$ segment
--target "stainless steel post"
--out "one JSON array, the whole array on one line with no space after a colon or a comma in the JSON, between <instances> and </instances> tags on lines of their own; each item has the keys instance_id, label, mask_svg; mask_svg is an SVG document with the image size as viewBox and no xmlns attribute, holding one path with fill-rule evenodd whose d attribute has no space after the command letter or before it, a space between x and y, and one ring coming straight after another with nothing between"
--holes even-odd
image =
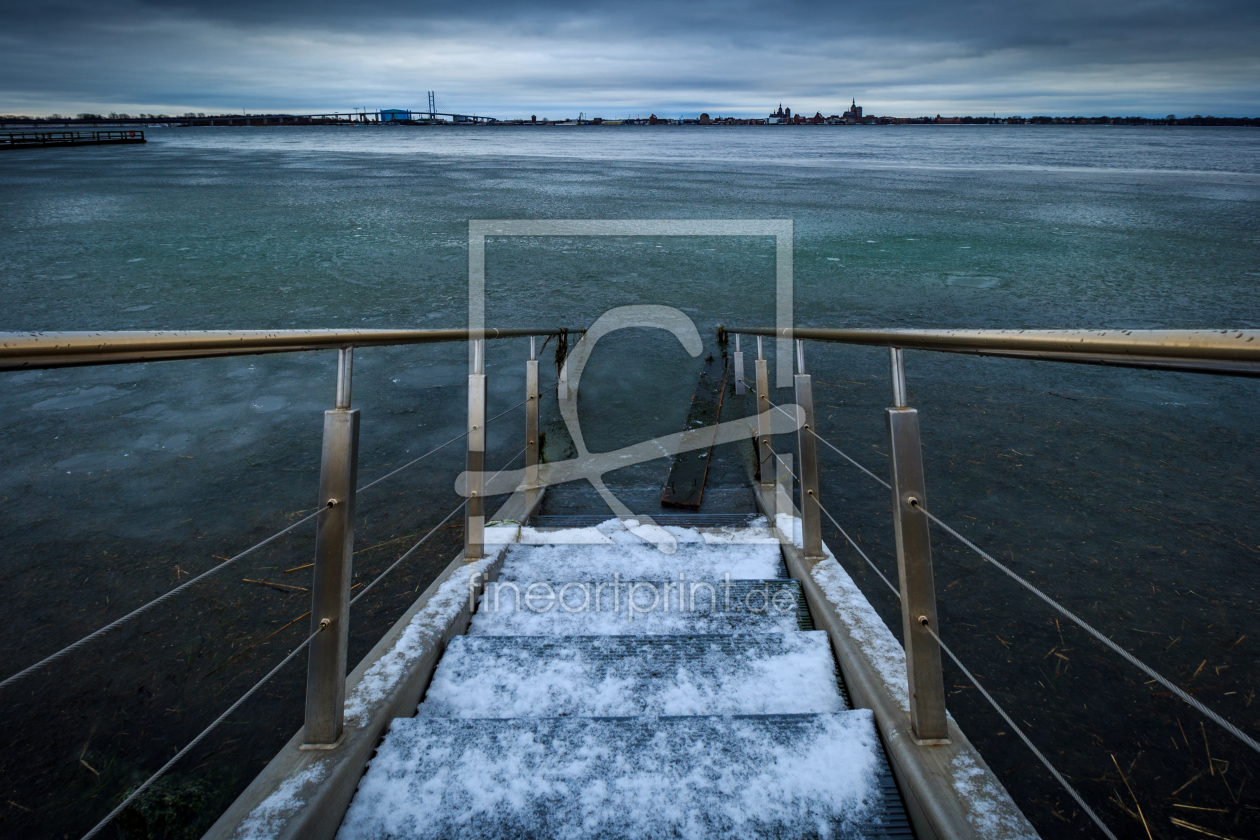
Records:
<instances>
[{"instance_id":1,"label":"stainless steel post","mask_svg":"<svg viewBox=\"0 0 1260 840\"><path fill-rule=\"evenodd\" d=\"M924 476L917 411L906 406L904 363L901 349L890 350L895 407L885 410L889 436L893 505L893 519L901 596L911 722L916 739L921 743L948 743L940 649L926 627L939 635L929 534L929 522L923 511L926 507Z\"/></svg>"},{"instance_id":2,"label":"stainless steel post","mask_svg":"<svg viewBox=\"0 0 1260 840\"><path fill-rule=\"evenodd\" d=\"M484 361L485 344L484 339L476 339L474 350L474 372L469 377L468 402L468 425L466 469L469 475L468 488L469 493L465 509L465 539L464 558L467 563L484 557L484 512L485 458L486 378L484 372Z\"/></svg>"},{"instance_id":3,"label":"stainless steel post","mask_svg":"<svg viewBox=\"0 0 1260 840\"><path fill-rule=\"evenodd\" d=\"M773 486L774 496L774 511L776 515L783 514L791 520L793 516L793 508L794 482L792 464L793 459L791 453L785 453L778 455L772 455L775 471L775 481ZM796 534L792 533L788 535L794 543L796 540Z\"/></svg>"},{"instance_id":4,"label":"stainless steel post","mask_svg":"<svg viewBox=\"0 0 1260 840\"><path fill-rule=\"evenodd\" d=\"M556 392L558 400L563 401L568 399L570 395L568 383L568 356L572 354L573 348L569 348L557 374Z\"/></svg>"},{"instance_id":5,"label":"stainless steel post","mask_svg":"<svg viewBox=\"0 0 1260 840\"><path fill-rule=\"evenodd\" d=\"M540 452L538 426L539 428L539 369L536 354L536 340L531 336L530 343L530 359L527 363L526 378L527 395L526 404L526 444L525 461L526 465L525 494L526 510L530 510L538 494L538 467Z\"/></svg>"},{"instance_id":6,"label":"stainless steel post","mask_svg":"<svg viewBox=\"0 0 1260 840\"><path fill-rule=\"evenodd\" d=\"M309 647L304 738L303 749L332 749L342 737L347 657L349 607L352 567L359 425L359 411L350 409L353 348L340 349L335 408L325 412L319 498L320 506L332 505L317 519L315 560L312 588L312 632L322 629L312 640Z\"/></svg>"},{"instance_id":7,"label":"stainless steel post","mask_svg":"<svg viewBox=\"0 0 1260 840\"><path fill-rule=\"evenodd\" d=\"M893 405L897 408L907 407L908 402L904 363L904 352L902 348L890 348L890 362L893 393Z\"/></svg>"},{"instance_id":8,"label":"stainless steel post","mask_svg":"<svg viewBox=\"0 0 1260 840\"><path fill-rule=\"evenodd\" d=\"M755 363L755 371L757 394L757 442L758 476L763 489L771 489L775 482L775 470L771 462L773 458L771 448L770 425L768 412L771 408L768 391L768 376L767 363L763 356L762 338L758 337L758 357Z\"/></svg>"},{"instance_id":9,"label":"stainless steel post","mask_svg":"<svg viewBox=\"0 0 1260 840\"><path fill-rule=\"evenodd\" d=\"M797 340L798 373L795 377L795 397L804 414L804 422L798 433L799 474L801 485L802 546L806 560L814 561L823 559L819 503L819 487L811 377L805 373L803 341Z\"/></svg>"},{"instance_id":10,"label":"stainless steel post","mask_svg":"<svg viewBox=\"0 0 1260 840\"><path fill-rule=\"evenodd\" d=\"M743 354L740 345L740 336L736 333L735 338L736 346L733 359L735 383L735 391L736 395L743 395L747 392L747 388L744 376L745 369L744 366Z\"/></svg>"}]
</instances>

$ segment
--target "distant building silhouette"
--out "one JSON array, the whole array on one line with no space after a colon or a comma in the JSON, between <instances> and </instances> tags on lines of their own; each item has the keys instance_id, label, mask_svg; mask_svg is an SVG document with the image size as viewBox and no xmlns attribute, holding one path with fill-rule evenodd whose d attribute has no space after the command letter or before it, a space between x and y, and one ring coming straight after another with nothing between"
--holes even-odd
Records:
<instances>
[{"instance_id":1,"label":"distant building silhouette","mask_svg":"<svg viewBox=\"0 0 1260 840\"><path fill-rule=\"evenodd\" d=\"M791 123L792 119L791 108L784 109L780 102L778 109L769 115L766 121L768 124Z\"/></svg>"}]
</instances>

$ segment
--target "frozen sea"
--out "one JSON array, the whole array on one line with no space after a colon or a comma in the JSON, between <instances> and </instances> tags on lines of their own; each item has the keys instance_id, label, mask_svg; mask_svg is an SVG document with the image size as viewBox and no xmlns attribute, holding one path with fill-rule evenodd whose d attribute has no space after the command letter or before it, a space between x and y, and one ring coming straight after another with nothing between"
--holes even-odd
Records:
<instances>
[{"instance_id":1,"label":"frozen sea","mask_svg":"<svg viewBox=\"0 0 1260 840\"><path fill-rule=\"evenodd\" d=\"M898 127L280 128L150 129L146 146L21 150L0 158L0 330L461 327L467 324L469 219L793 219L796 324L817 327L1260 328L1260 133L1244 128L903 126ZM1260 394L1251 380L910 353L910 401L920 410L931 508L1244 729L1260 727L1257 483ZM335 353L323 353L1 374L0 573L10 626L0 645L4 677L308 513L316 500L321 412L332 405ZM311 537L300 530L180 601L3 692L0 834L42 838L82 832L304 638ZM953 647L1115 828L1141 828L1112 798L1115 755L1149 819L1181 818L1232 837L1259 834L1260 763L1086 638L939 533L934 534L942 625ZM665 303L690 315L711 351L718 324L771 325L775 309L772 239L631 237L491 239L486 262L488 326L586 326L612 306ZM461 346L361 349L355 356L355 403L364 416L360 476L368 481L462 431L466 350ZM583 381L583 431L595 452L681 429L696 363L665 334L638 330L602 340ZM195 837L301 723L304 669L298 664L267 688L172 775L166 798L121 824L129 838L162 819ZM457 503L452 487L464 457L456 445L360 499L355 581L368 581ZM891 395L882 351L809 346L822 434L879 473L886 469L882 411ZM1046 837L1078 836L1082 816L956 671L946 675L951 710ZM823 499L887 573L895 573L885 491L832 455L823 455ZM461 532L449 529L354 611L351 661L356 661L457 550ZM503 340L488 348L492 414L520 402L527 344ZM881 583L829 528L826 539L896 633L901 622ZM490 428L490 464L506 462L522 445L519 411ZM667 467L658 461L616 478L629 487L660 485ZM552 412L547 445L561 457L564 436ZM1172 801L1225 811L1178 811Z\"/></svg>"}]
</instances>

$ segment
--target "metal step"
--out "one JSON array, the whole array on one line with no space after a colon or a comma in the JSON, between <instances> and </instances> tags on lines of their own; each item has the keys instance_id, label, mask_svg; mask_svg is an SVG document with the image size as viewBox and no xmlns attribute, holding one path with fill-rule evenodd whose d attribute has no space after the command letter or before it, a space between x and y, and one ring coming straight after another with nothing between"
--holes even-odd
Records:
<instances>
[{"instance_id":1,"label":"metal step","mask_svg":"<svg viewBox=\"0 0 1260 840\"><path fill-rule=\"evenodd\" d=\"M757 512L745 513L654 513L650 514L653 521L661 526L693 527L724 527L728 526L743 527L761 516ZM559 515L537 515L530 518L529 525L538 528L559 528L588 527L598 525L614 517L611 513L597 515L581 514Z\"/></svg>"},{"instance_id":2,"label":"metal step","mask_svg":"<svg viewBox=\"0 0 1260 840\"><path fill-rule=\"evenodd\" d=\"M718 581L725 579L762 580L787 576L778 542L706 544L702 543L678 543L675 553L665 554L653 545L637 541L633 544L510 545L500 575L500 580L529 583L535 581L613 581L616 574L623 580L633 577L642 580L678 580L681 573L687 581L703 580Z\"/></svg>"},{"instance_id":3,"label":"metal step","mask_svg":"<svg viewBox=\"0 0 1260 840\"><path fill-rule=\"evenodd\" d=\"M451 638L418 712L421 716L491 718L570 716L616 717L646 715L693 715L819 713L849 709L826 632L815 632L722 636L573 636L561 637L459 636Z\"/></svg>"},{"instance_id":4,"label":"metal step","mask_svg":"<svg viewBox=\"0 0 1260 840\"><path fill-rule=\"evenodd\" d=\"M781 633L815 629L797 580L664 581L609 581L493 581L487 584L467 633L474 635L544 636L591 635L713 635L741 633Z\"/></svg>"},{"instance_id":5,"label":"metal step","mask_svg":"<svg viewBox=\"0 0 1260 840\"><path fill-rule=\"evenodd\" d=\"M871 711L858 710L818 715L707 717L473 719L425 717L395 720L359 786L338 836L339 840L547 838L670 838L911 838L907 818L889 774Z\"/></svg>"}]
</instances>

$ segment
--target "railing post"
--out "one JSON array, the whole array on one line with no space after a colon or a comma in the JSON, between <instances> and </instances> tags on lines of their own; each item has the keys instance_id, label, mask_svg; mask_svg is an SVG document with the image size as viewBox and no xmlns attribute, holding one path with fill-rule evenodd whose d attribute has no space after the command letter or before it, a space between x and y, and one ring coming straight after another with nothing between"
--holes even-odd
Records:
<instances>
[{"instance_id":1,"label":"railing post","mask_svg":"<svg viewBox=\"0 0 1260 840\"><path fill-rule=\"evenodd\" d=\"M758 357L755 363L755 371L757 394L757 441L758 477L763 490L770 491L775 483L775 471L771 462L773 458L771 447L770 426L768 412L771 408L768 391L768 374L766 361L763 356L763 339L757 336Z\"/></svg>"},{"instance_id":2,"label":"railing post","mask_svg":"<svg viewBox=\"0 0 1260 840\"><path fill-rule=\"evenodd\" d=\"M795 397L797 405L804 411L804 423L798 431L799 474L801 485L801 496L802 546L806 560L815 561L823 559L820 519L818 469L817 462L811 377L805 373L803 340L796 340L798 373L795 377Z\"/></svg>"},{"instance_id":3,"label":"railing post","mask_svg":"<svg viewBox=\"0 0 1260 840\"><path fill-rule=\"evenodd\" d=\"M315 560L312 588L312 633L322 629L311 641L309 648L304 737L303 749L332 749L339 743L343 730L350 591L351 586L359 424L359 412L350 408L351 396L353 347L339 350L335 409L325 412L319 498L320 506L332 505L317 519Z\"/></svg>"},{"instance_id":4,"label":"railing post","mask_svg":"<svg viewBox=\"0 0 1260 840\"><path fill-rule=\"evenodd\" d=\"M740 334L735 334L735 349L733 357L733 362L735 381L735 391L736 395L743 395L747 392L747 388L744 376L745 369L743 355L740 345Z\"/></svg>"},{"instance_id":5,"label":"railing post","mask_svg":"<svg viewBox=\"0 0 1260 840\"><path fill-rule=\"evenodd\" d=\"M925 627L939 634L934 586L928 519L923 511L926 507L924 476L917 411L907 406L903 350L891 347L890 356L895 406L885 410L889 439L894 526L902 609L911 721L914 734L919 743L947 743L948 739L940 648Z\"/></svg>"},{"instance_id":6,"label":"railing post","mask_svg":"<svg viewBox=\"0 0 1260 840\"><path fill-rule=\"evenodd\" d=\"M486 416L486 379L484 371L485 339L474 339L474 371L469 377L468 400L468 425L466 469L469 476L467 502L465 508L465 536L464 559L467 563L484 557L484 480L486 436L485 432Z\"/></svg>"},{"instance_id":7,"label":"railing post","mask_svg":"<svg viewBox=\"0 0 1260 840\"><path fill-rule=\"evenodd\" d=\"M793 497L794 485L792 464L793 460L792 453L786 453L772 456L775 467L775 481L773 486L774 510L776 516L782 514L791 519L793 515ZM795 532L788 535L794 544L796 537Z\"/></svg>"},{"instance_id":8,"label":"railing post","mask_svg":"<svg viewBox=\"0 0 1260 840\"><path fill-rule=\"evenodd\" d=\"M527 363L526 378L527 397L526 402L526 441L525 462L526 466L525 493L525 509L530 512L538 495L538 467L540 451L539 438L539 369L536 352L536 338L530 337L530 358Z\"/></svg>"}]
</instances>

